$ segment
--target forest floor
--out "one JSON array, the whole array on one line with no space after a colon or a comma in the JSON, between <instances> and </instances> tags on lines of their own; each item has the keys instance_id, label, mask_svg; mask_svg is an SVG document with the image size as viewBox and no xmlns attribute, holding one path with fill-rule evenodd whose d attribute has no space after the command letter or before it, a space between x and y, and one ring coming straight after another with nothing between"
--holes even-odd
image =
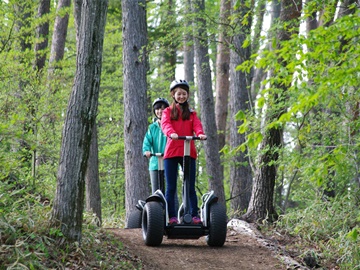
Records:
<instances>
[{"instance_id":1,"label":"forest floor","mask_svg":"<svg viewBox=\"0 0 360 270\"><path fill-rule=\"evenodd\" d=\"M142 237L142 233L141 229L107 229L115 238L120 240L136 264L139 265L140 260L141 269L149 270L152 269L169 269L173 270L182 269L227 269L225 270L238 269L266 270L273 269L310 269L292 258L283 246L277 241L266 239L256 229L246 222L238 220L232 220L228 225L227 237L224 246L219 248L209 247L206 242L204 236L197 240L169 239L165 236L161 245L157 247L150 247L145 245Z\"/></svg>"}]
</instances>

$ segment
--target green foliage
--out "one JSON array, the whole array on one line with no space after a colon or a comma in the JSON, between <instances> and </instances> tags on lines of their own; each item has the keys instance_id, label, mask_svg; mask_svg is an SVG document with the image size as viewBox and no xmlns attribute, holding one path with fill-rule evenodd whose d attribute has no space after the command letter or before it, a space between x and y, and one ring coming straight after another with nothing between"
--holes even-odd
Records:
<instances>
[{"instance_id":1,"label":"green foliage","mask_svg":"<svg viewBox=\"0 0 360 270\"><path fill-rule=\"evenodd\" d=\"M50 227L49 222L51 207L48 200L26 188L19 189L19 188L6 182L0 181L1 198L0 217L0 242L1 246L0 261L0 269L51 269L76 268L79 264L86 268L107 269L116 265L122 269L136 269L141 266L141 262L129 256L120 242L115 242L113 236L104 230L98 229L95 224L91 215L86 215L85 218L81 245L78 243L68 243L62 234L61 229Z\"/></svg>"},{"instance_id":2,"label":"green foliage","mask_svg":"<svg viewBox=\"0 0 360 270\"><path fill-rule=\"evenodd\" d=\"M281 217L277 223L277 229L283 233L285 232L291 235L302 238L302 248L304 255L307 249L306 246L311 246L319 256L322 264L335 263L341 264L341 269L353 269L352 267L360 264L360 253L358 233L359 227L359 217L360 213L358 207L354 207L352 195L346 198L340 197L332 201L314 201L306 208L302 210L293 211ZM317 243L314 247L312 243Z\"/></svg>"},{"instance_id":3,"label":"green foliage","mask_svg":"<svg viewBox=\"0 0 360 270\"><path fill-rule=\"evenodd\" d=\"M97 120L98 130L99 170L100 183L102 198L102 214L106 217L111 217L112 215L119 216L124 214L125 189L124 164L122 160L124 156L123 129L123 120L124 110L123 106L122 77L122 60L121 56L122 50L121 25L119 20L120 12L117 6L111 6L105 30L105 37L104 48L101 87L99 97L99 104Z\"/></svg>"},{"instance_id":4,"label":"green foliage","mask_svg":"<svg viewBox=\"0 0 360 270\"><path fill-rule=\"evenodd\" d=\"M317 243L317 253L323 256L322 260L330 261L335 258L340 266L347 270L359 264L358 234L359 230L358 219L359 213L354 206L358 204L356 193L359 188L358 179L359 161L358 154L360 138L359 127L360 123L359 114L360 94L359 89L359 60L360 50L358 44L360 18L356 15L349 15L338 19L327 27L320 27L306 35L293 36L290 40L281 43L280 49L265 50L240 66L237 70L248 71L253 65L271 72L271 76L262 83L267 86L258 96L256 111L237 114L237 120L243 121L238 130L246 135L246 142L237 149L244 151L246 146L253 160L259 155L258 146L261 141L261 135L270 129L284 130L282 149L272 149L280 154L277 164L276 200L278 211L284 214L277 225L293 235L299 236L310 244ZM332 10L325 10L325 16L329 16ZM279 89L273 86L285 86ZM309 10L318 6L314 4Z\"/></svg>"}]
</instances>

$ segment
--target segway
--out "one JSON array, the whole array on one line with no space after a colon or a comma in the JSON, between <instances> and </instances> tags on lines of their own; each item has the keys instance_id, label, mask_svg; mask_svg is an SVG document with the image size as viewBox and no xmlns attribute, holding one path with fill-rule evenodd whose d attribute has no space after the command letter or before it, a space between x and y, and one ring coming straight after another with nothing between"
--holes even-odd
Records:
<instances>
[{"instance_id":1,"label":"segway","mask_svg":"<svg viewBox=\"0 0 360 270\"><path fill-rule=\"evenodd\" d=\"M142 218L142 213L146 202L143 200L138 200L137 204L136 205L136 210L130 212L127 223L126 228L141 228ZM158 185L162 193L166 192L165 191L164 175L163 154L163 153L151 153L150 156L156 156L158 160Z\"/></svg>"},{"instance_id":2,"label":"segway","mask_svg":"<svg viewBox=\"0 0 360 270\"><path fill-rule=\"evenodd\" d=\"M191 140L200 140L200 137L188 136L180 136L177 138L184 141L184 146L183 169L184 173L183 182L183 190L182 203L178 211L178 216L179 224L169 224L168 207L165 197L162 191L158 190L152 195L146 199L146 203L143 210L142 219L142 233L144 241L147 246L157 246L161 244L164 235L171 239L198 239L203 236L206 236L206 241L209 246L219 247L223 246L226 238L227 226L226 207L222 204L218 203L218 196L217 198L212 190L202 196L202 203L200 215L202 224L192 224L192 217L190 211L189 192L190 170L190 144Z\"/></svg>"}]
</instances>

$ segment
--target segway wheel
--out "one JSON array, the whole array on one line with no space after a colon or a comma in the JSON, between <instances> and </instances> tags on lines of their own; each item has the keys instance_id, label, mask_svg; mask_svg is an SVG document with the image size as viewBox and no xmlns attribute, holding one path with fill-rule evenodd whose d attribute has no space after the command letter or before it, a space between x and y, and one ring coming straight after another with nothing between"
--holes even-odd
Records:
<instances>
[{"instance_id":1,"label":"segway wheel","mask_svg":"<svg viewBox=\"0 0 360 270\"><path fill-rule=\"evenodd\" d=\"M142 219L142 232L144 241L147 246L157 246L161 244L163 239L164 231L164 211L162 206L159 202L151 201L146 203L143 210Z\"/></svg>"},{"instance_id":2,"label":"segway wheel","mask_svg":"<svg viewBox=\"0 0 360 270\"><path fill-rule=\"evenodd\" d=\"M126 227L127 228L131 229L132 228L141 228L142 216L142 211L139 210L139 209L135 209L137 210L132 211L129 215Z\"/></svg>"},{"instance_id":3,"label":"segway wheel","mask_svg":"<svg viewBox=\"0 0 360 270\"><path fill-rule=\"evenodd\" d=\"M210 205L209 222L209 233L206 238L206 241L209 246L216 247L221 247L224 245L226 238L227 229L226 214L226 209L224 205L218 203L214 203Z\"/></svg>"}]
</instances>

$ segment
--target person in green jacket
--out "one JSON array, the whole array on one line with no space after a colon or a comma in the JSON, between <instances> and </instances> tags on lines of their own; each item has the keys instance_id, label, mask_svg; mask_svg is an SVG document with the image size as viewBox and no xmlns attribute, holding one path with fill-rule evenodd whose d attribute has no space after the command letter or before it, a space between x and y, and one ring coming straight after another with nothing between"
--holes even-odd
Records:
<instances>
[{"instance_id":1,"label":"person in green jacket","mask_svg":"<svg viewBox=\"0 0 360 270\"><path fill-rule=\"evenodd\" d=\"M142 150L144 156L150 158L149 163L149 169L151 184L152 194L158 189L160 189L160 186L158 174L159 173L158 166L158 157L154 156L151 156L151 154L160 153L164 154L167 138L163 133L161 129L160 121L162 117L162 113L165 108L169 107L169 102L164 98L158 98L154 100L152 105L154 114L156 118L153 123L149 125L148 129L144 137ZM179 204L178 199L177 193L176 192L174 197L175 203L175 208L177 209Z\"/></svg>"},{"instance_id":2,"label":"person in green jacket","mask_svg":"<svg viewBox=\"0 0 360 270\"><path fill-rule=\"evenodd\" d=\"M152 108L153 106L153 112L156 118L152 124L150 124L144 138L143 143L143 155L149 158L149 170L151 183L152 193L153 193L158 189L160 189L160 185L158 177L158 158L155 156L151 156L151 154L160 153L164 153L165 148L167 140L166 136L163 133L161 129L160 122L162 115L163 110L169 106L169 102L164 98L157 98L153 103Z\"/></svg>"}]
</instances>

